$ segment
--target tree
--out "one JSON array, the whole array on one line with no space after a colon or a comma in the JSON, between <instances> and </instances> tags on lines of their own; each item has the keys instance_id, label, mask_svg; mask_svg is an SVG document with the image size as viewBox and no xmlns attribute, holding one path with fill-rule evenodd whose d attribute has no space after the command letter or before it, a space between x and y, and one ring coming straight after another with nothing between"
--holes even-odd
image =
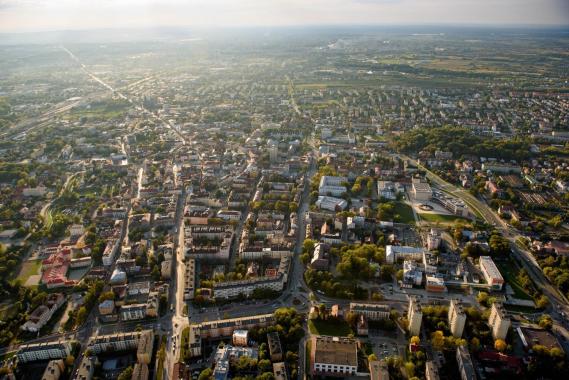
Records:
<instances>
[{"instance_id":1,"label":"tree","mask_svg":"<svg viewBox=\"0 0 569 380\"><path fill-rule=\"evenodd\" d=\"M213 372L211 368L205 368L200 374L198 378L198 380L212 380L213 378Z\"/></svg>"},{"instance_id":2,"label":"tree","mask_svg":"<svg viewBox=\"0 0 569 380\"><path fill-rule=\"evenodd\" d=\"M76 325L80 326L81 325L85 322L88 315L88 312L85 306L81 306L78 310L77 312L76 319Z\"/></svg>"},{"instance_id":3,"label":"tree","mask_svg":"<svg viewBox=\"0 0 569 380\"><path fill-rule=\"evenodd\" d=\"M380 271L382 280L387 281L391 281L393 276L395 272L393 265L385 264L381 266Z\"/></svg>"},{"instance_id":4,"label":"tree","mask_svg":"<svg viewBox=\"0 0 569 380\"><path fill-rule=\"evenodd\" d=\"M410 339L410 343L415 345L419 345L420 343L420 338L417 336L412 336Z\"/></svg>"},{"instance_id":5,"label":"tree","mask_svg":"<svg viewBox=\"0 0 569 380\"><path fill-rule=\"evenodd\" d=\"M133 368L134 367L129 366L122 372L120 374L117 379L118 380L129 380L132 378Z\"/></svg>"},{"instance_id":6,"label":"tree","mask_svg":"<svg viewBox=\"0 0 569 380\"><path fill-rule=\"evenodd\" d=\"M75 359L76 358L72 355L68 355L65 360L65 365L69 367L73 366Z\"/></svg>"},{"instance_id":7,"label":"tree","mask_svg":"<svg viewBox=\"0 0 569 380\"><path fill-rule=\"evenodd\" d=\"M550 315L546 314L543 314L540 318L538 324L539 322L539 326L545 329L549 330L551 329L553 325L553 321Z\"/></svg>"},{"instance_id":8,"label":"tree","mask_svg":"<svg viewBox=\"0 0 569 380\"><path fill-rule=\"evenodd\" d=\"M266 372L268 372L272 370L272 364L270 360L264 359L263 360L259 360L257 366L259 371L263 373Z\"/></svg>"},{"instance_id":9,"label":"tree","mask_svg":"<svg viewBox=\"0 0 569 380\"><path fill-rule=\"evenodd\" d=\"M373 361L377 361L378 360L377 356L373 353L368 356L368 360L369 362Z\"/></svg>"},{"instance_id":10,"label":"tree","mask_svg":"<svg viewBox=\"0 0 569 380\"><path fill-rule=\"evenodd\" d=\"M477 337L473 337L470 342L470 346L473 351L477 351L480 347L480 341Z\"/></svg>"},{"instance_id":11,"label":"tree","mask_svg":"<svg viewBox=\"0 0 569 380\"><path fill-rule=\"evenodd\" d=\"M488 293L484 292L480 292L477 297L477 301L481 304L486 304L488 300Z\"/></svg>"},{"instance_id":12,"label":"tree","mask_svg":"<svg viewBox=\"0 0 569 380\"><path fill-rule=\"evenodd\" d=\"M502 352L507 348L507 345L505 341L501 339L497 339L494 344L494 347L497 351Z\"/></svg>"},{"instance_id":13,"label":"tree","mask_svg":"<svg viewBox=\"0 0 569 380\"><path fill-rule=\"evenodd\" d=\"M439 351L443 349L445 343L444 334L442 331L438 330L431 334L431 344L435 350L439 350Z\"/></svg>"}]
</instances>

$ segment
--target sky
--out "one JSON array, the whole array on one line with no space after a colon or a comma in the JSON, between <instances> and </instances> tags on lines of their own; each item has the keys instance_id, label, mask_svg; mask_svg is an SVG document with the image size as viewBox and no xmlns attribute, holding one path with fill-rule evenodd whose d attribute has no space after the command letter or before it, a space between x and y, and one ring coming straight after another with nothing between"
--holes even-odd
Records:
<instances>
[{"instance_id":1,"label":"sky","mask_svg":"<svg viewBox=\"0 0 569 380\"><path fill-rule=\"evenodd\" d=\"M433 24L510 26L515 25L558 25L569 26L569 0L0 0L0 32L17 32L80 29L111 28L145 28L165 26L201 26L205 27L331 25L412 25Z\"/></svg>"}]
</instances>

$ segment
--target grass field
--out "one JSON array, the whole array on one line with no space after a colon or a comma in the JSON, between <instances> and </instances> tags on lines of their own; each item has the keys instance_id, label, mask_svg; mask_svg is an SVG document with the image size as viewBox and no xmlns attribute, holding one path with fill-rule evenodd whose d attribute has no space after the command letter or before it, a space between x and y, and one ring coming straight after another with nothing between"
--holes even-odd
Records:
<instances>
[{"instance_id":1,"label":"grass field","mask_svg":"<svg viewBox=\"0 0 569 380\"><path fill-rule=\"evenodd\" d=\"M32 261L27 261L22 264L22 267L19 274L17 278L21 281L22 285L26 283L30 276L39 274L40 272L41 264L41 260L30 260Z\"/></svg>"},{"instance_id":2,"label":"grass field","mask_svg":"<svg viewBox=\"0 0 569 380\"><path fill-rule=\"evenodd\" d=\"M415 220L412 208L408 204L401 202L396 202L395 205L395 211L394 209L395 214L400 216L398 217L400 217L398 221L401 223L414 224Z\"/></svg>"},{"instance_id":3,"label":"grass field","mask_svg":"<svg viewBox=\"0 0 569 380\"><path fill-rule=\"evenodd\" d=\"M311 334L333 336L348 336L349 334L353 334L353 331L345 321L327 320L309 320L308 325Z\"/></svg>"},{"instance_id":4,"label":"grass field","mask_svg":"<svg viewBox=\"0 0 569 380\"><path fill-rule=\"evenodd\" d=\"M430 213L418 213L419 217L423 220L427 222L434 223L448 224L452 224L457 220L468 220L465 218L454 215L449 215Z\"/></svg>"},{"instance_id":5,"label":"grass field","mask_svg":"<svg viewBox=\"0 0 569 380\"><path fill-rule=\"evenodd\" d=\"M516 265L512 262L507 263L500 261L496 261L496 264L500 272L504 278L507 284L510 285L513 291L516 298L527 300L531 300L532 299L523 288L521 284L518 282L517 278L518 269Z\"/></svg>"}]
</instances>

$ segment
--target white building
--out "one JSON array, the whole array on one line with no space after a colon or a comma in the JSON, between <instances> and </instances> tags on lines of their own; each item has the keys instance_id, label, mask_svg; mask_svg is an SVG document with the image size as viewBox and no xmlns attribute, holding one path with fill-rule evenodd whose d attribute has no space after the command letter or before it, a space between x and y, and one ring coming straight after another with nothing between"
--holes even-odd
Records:
<instances>
[{"instance_id":1,"label":"white building","mask_svg":"<svg viewBox=\"0 0 569 380\"><path fill-rule=\"evenodd\" d=\"M386 248L386 262L390 264L395 263L398 259L402 258L406 260L408 259L415 260L421 260L423 257L423 249L414 247L405 246L401 246L387 245Z\"/></svg>"},{"instance_id":2,"label":"white building","mask_svg":"<svg viewBox=\"0 0 569 380\"><path fill-rule=\"evenodd\" d=\"M341 198L332 197L328 196L319 196L315 204L319 209L333 211L344 210L348 205L347 201Z\"/></svg>"},{"instance_id":3,"label":"white building","mask_svg":"<svg viewBox=\"0 0 569 380\"><path fill-rule=\"evenodd\" d=\"M319 195L324 196L329 196L338 197L347 192L347 188L341 184L348 181L347 177L327 176L322 176L320 180L319 187Z\"/></svg>"},{"instance_id":4,"label":"white building","mask_svg":"<svg viewBox=\"0 0 569 380\"><path fill-rule=\"evenodd\" d=\"M390 306L383 304L378 304L362 303L350 302L350 310L351 312L365 316L368 320L372 321L376 321L389 319L390 315Z\"/></svg>"},{"instance_id":5,"label":"white building","mask_svg":"<svg viewBox=\"0 0 569 380\"><path fill-rule=\"evenodd\" d=\"M456 299L452 299L450 302L449 312L448 315L450 330L453 336L459 338L462 336L466 320L466 314L464 310L463 306L460 300Z\"/></svg>"},{"instance_id":6,"label":"white building","mask_svg":"<svg viewBox=\"0 0 569 380\"><path fill-rule=\"evenodd\" d=\"M435 250L439 248L442 240L440 231L433 229L432 228L427 236L427 249L430 250Z\"/></svg>"},{"instance_id":7,"label":"white building","mask_svg":"<svg viewBox=\"0 0 569 380\"><path fill-rule=\"evenodd\" d=\"M429 201L432 196L432 190L429 184L425 182L418 178L413 178L412 183L412 193L415 200L420 201Z\"/></svg>"},{"instance_id":8,"label":"white building","mask_svg":"<svg viewBox=\"0 0 569 380\"><path fill-rule=\"evenodd\" d=\"M351 338L341 337L319 336L316 335L311 337L311 370L313 375L329 375L342 376L340 375L352 376L356 375L358 364L358 360L357 356L358 348L357 340Z\"/></svg>"},{"instance_id":9,"label":"white building","mask_svg":"<svg viewBox=\"0 0 569 380\"><path fill-rule=\"evenodd\" d=\"M492 288L497 290L501 290L504 283L504 280L502 276L497 267L493 261L490 256L480 256L479 262L480 268L482 272L487 283L492 286Z\"/></svg>"},{"instance_id":10,"label":"white building","mask_svg":"<svg viewBox=\"0 0 569 380\"><path fill-rule=\"evenodd\" d=\"M16 355L19 362L24 363L28 362L49 360L58 359L64 359L71 354L71 341L60 341L58 342L51 342L27 344L21 346Z\"/></svg>"},{"instance_id":11,"label":"white building","mask_svg":"<svg viewBox=\"0 0 569 380\"><path fill-rule=\"evenodd\" d=\"M249 337L248 332L247 330L235 330L233 333L232 338L232 342L234 346L248 346Z\"/></svg>"},{"instance_id":12,"label":"white building","mask_svg":"<svg viewBox=\"0 0 569 380\"><path fill-rule=\"evenodd\" d=\"M408 327L409 333L413 336L420 336L421 327L422 321L422 312L421 305L418 299L412 296L409 300L408 312L407 317L409 325Z\"/></svg>"},{"instance_id":13,"label":"white building","mask_svg":"<svg viewBox=\"0 0 569 380\"><path fill-rule=\"evenodd\" d=\"M495 340L500 339L505 340L509 329L511 325L511 321L505 309L502 304L498 302L494 302L492 305L488 323L492 331L492 335Z\"/></svg>"}]
</instances>

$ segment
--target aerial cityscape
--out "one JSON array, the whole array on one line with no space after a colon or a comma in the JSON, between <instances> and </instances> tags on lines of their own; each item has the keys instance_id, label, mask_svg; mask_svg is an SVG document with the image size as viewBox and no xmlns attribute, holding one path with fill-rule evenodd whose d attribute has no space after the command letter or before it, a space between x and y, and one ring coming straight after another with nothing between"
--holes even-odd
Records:
<instances>
[{"instance_id":1,"label":"aerial cityscape","mask_svg":"<svg viewBox=\"0 0 569 380\"><path fill-rule=\"evenodd\" d=\"M345 26L329 20L310 24L212 28L171 26L96 28L54 23L47 7L45 21L29 18L28 2L6 1L0 13L0 75L0 379L50 380L305 379L569 379L569 5L544 10L536 25L516 26L513 18L504 25L453 25L429 19L420 26L356 23L347 11ZM399 1L378 1L379 7L396 7ZM371 1L362 1L364 9L380 9Z\"/></svg>"}]
</instances>

